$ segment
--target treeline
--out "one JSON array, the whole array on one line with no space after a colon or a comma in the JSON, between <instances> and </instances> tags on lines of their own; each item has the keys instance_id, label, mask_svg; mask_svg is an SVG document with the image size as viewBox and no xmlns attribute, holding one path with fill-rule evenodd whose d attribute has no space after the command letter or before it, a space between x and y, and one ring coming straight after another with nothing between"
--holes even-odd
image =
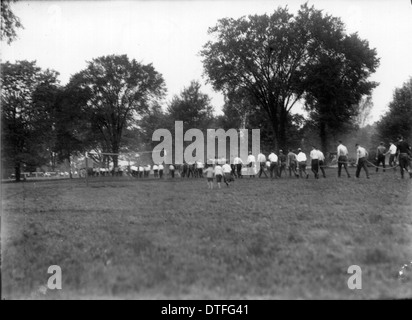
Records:
<instances>
[{"instance_id":1,"label":"treeline","mask_svg":"<svg viewBox=\"0 0 412 320\"><path fill-rule=\"evenodd\" d=\"M99 57L90 61L85 69L73 75L67 85L60 86L57 71L43 70L30 61L4 62L1 66L2 140L3 167L13 167L18 180L23 166L29 172L43 164L70 161L71 157L92 150L111 153L126 153L153 149L152 134L158 128L169 129L173 134L175 121L183 121L185 128L209 129L230 128L261 129L261 144L264 152L297 147L307 148L314 143L326 153L335 149L335 142L343 136L372 144L382 140L386 142L401 134L410 139L411 131L411 80L396 91L388 112L377 124L358 130L364 126L373 107L370 96L377 83L368 80L380 64L376 50L370 48L368 42L356 34L347 34L342 21L305 4L295 15L280 7L271 15L257 15L233 19L222 19L208 31L212 40L206 43L200 53L204 67L204 74L208 82L226 97L222 115L216 116L209 96L203 93L199 81L193 81L165 105L166 84L161 74L150 64L145 65L122 54ZM303 106L304 114L294 112L294 106ZM112 161L117 165L117 156Z\"/></svg>"}]
</instances>

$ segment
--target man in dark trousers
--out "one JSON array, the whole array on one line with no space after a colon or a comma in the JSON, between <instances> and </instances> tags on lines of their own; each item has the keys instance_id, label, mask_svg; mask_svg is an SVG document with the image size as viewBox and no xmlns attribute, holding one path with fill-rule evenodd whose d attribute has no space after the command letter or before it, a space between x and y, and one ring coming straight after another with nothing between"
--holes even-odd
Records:
<instances>
[{"instance_id":1,"label":"man in dark trousers","mask_svg":"<svg viewBox=\"0 0 412 320\"><path fill-rule=\"evenodd\" d=\"M400 136L398 139L397 149L397 153L401 174L402 179L404 179L404 173L405 171L409 173L411 179L412 177L412 173L409 169L409 157L412 156L412 153L410 145Z\"/></svg>"},{"instance_id":2,"label":"man in dark trousers","mask_svg":"<svg viewBox=\"0 0 412 320\"><path fill-rule=\"evenodd\" d=\"M369 178L369 173L367 165L367 160L368 154L367 150L358 144L356 144L357 152L357 159L356 163L357 167L356 174L356 178L359 178L362 167L363 168L366 174L368 180Z\"/></svg>"},{"instance_id":3,"label":"man in dark trousers","mask_svg":"<svg viewBox=\"0 0 412 320\"><path fill-rule=\"evenodd\" d=\"M385 147L383 142L382 141L378 147L377 146L376 161L377 161L376 166L376 172L380 171L379 170L379 166L382 162L383 169L383 172L385 172L385 163L386 147Z\"/></svg>"},{"instance_id":4,"label":"man in dark trousers","mask_svg":"<svg viewBox=\"0 0 412 320\"><path fill-rule=\"evenodd\" d=\"M283 173L284 171L286 176L287 158L287 157L283 152L283 150L279 150L279 154L278 159L279 167L278 171L279 173L278 175L280 179L282 175L282 171Z\"/></svg>"}]
</instances>

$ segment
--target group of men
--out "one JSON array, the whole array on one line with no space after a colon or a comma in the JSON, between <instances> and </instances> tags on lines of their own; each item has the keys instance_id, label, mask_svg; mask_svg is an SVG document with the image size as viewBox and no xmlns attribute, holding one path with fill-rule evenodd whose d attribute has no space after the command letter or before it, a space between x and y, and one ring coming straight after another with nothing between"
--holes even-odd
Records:
<instances>
[{"instance_id":1,"label":"group of men","mask_svg":"<svg viewBox=\"0 0 412 320\"><path fill-rule=\"evenodd\" d=\"M149 164L145 165L133 166L130 167L130 172L133 177L138 178L149 178L151 172L153 169L153 174L155 178L163 178L164 170L164 165L162 164L154 164L153 167Z\"/></svg>"},{"instance_id":2,"label":"group of men","mask_svg":"<svg viewBox=\"0 0 412 320\"><path fill-rule=\"evenodd\" d=\"M381 164L384 172L386 168L386 156L389 155L389 164L396 172L397 162L399 165L402 179L404 179L405 172L409 173L410 178L412 178L412 173L410 169L410 160L412 156L412 151L410 145L404 140L402 136L399 136L397 146L392 140L388 149L388 151L383 142L377 147L375 160L376 162L376 172L378 172ZM368 151L360 145L356 143L356 178L359 178L363 168L368 179L370 176L368 168L368 163L373 165L368 159L369 155ZM339 145L337 150L338 168L338 175L340 178L342 166L344 168L349 179L350 177L347 167L348 163L348 149L343 145L342 141L339 141Z\"/></svg>"}]
</instances>

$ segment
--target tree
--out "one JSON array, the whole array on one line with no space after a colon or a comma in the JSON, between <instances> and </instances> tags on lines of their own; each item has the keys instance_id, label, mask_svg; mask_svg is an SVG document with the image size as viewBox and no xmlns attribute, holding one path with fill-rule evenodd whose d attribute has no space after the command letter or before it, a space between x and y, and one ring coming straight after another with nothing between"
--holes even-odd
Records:
<instances>
[{"instance_id":1,"label":"tree","mask_svg":"<svg viewBox=\"0 0 412 320\"><path fill-rule=\"evenodd\" d=\"M257 15L245 17L236 20L227 18L219 20L217 26L209 29L209 34L215 37L214 41L207 42L201 52L205 71L210 81L216 90L220 90L226 93L233 91L243 90L247 91L253 105L259 105L261 111L266 112L266 118L270 123L273 131L274 149L285 148L287 142L286 129L288 116L292 108L302 96L303 90L301 84L305 65L311 61L311 55L319 45L312 39L312 29L321 28L328 23L327 19L319 15L319 11L304 4L296 17L289 13L287 8L279 8L271 15Z\"/></svg>"},{"instance_id":2,"label":"tree","mask_svg":"<svg viewBox=\"0 0 412 320\"><path fill-rule=\"evenodd\" d=\"M369 95L378 84L367 80L379 65L379 60L375 49L370 49L368 42L359 38L357 34L346 35L341 20L330 16L324 16L329 22L323 27L318 29L312 34L314 42L319 43L317 50L310 55L314 58L306 65L304 72L305 76L302 86L305 91L306 108L310 113L311 118L318 127L323 151L328 151L328 133L341 133L355 127L360 111L360 104L362 97Z\"/></svg>"},{"instance_id":3,"label":"tree","mask_svg":"<svg viewBox=\"0 0 412 320\"><path fill-rule=\"evenodd\" d=\"M396 88L393 95L393 100L390 102L388 111L377 124L377 133L380 141L390 142L391 141L396 141L397 137L400 135L411 142L412 140L412 77L406 82L405 82L401 88Z\"/></svg>"},{"instance_id":4,"label":"tree","mask_svg":"<svg viewBox=\"0 0 412 320\"><path fill-rule=\"evenodd\" d=\"M88 65L86 69L76 74L71 78L69 86L80 90L87 98L82 101L82 113L90 122L92 126L99 134L102 151L118 154L121 148L124 131L135 123L149 107L151 103L160 99L164 96L166 90L162 75L157 72L151 64L145 65L139 63L134 59L130 61L126 55L110 55L93 59ZM114 167L118 165L118 156L113 156Z\"/></svg>"},{"instance_id":5,"label":"tree","mask_svg":"<svg viewBox=\"0 0 412 320\"><path fill-rule=\"evenodd\" d=\"M167 109L167 114L172 121L183 121L185 126L189 128L196 128L202 130L207 129L213 119L213 108L210 103L210 99L208 95L201 92L201 85L196 81L192 81L188 87L184 88L179 96L175 95Z\"/></svg>"},{"instance_id":6,"label":"tree","mask_svg":"<svg viewBox=\"0 0 412 320\"><path fill-rule=\"evenodd\" d=\"M8 45L17 38L16 28L24 28L20 21L20 19L16 16L14 14L10 7L10 2L16 2L16 0L10 1L12 0L1 0L1 27L0 40L2 41L7 40Z\"/></svg>"},{"instance_id":7,"label":"tree","mask_svg":"<svg viewBox=\"0 0 412 320\"><path fill-rule=\"evenodd\" d=\"M7 62L1 65L1 82L2 88L1 93L2 115L2 152L7 163L11 165L15 168L16 181L20 181L20 173L22 165L33 166L44 164L47 160L54 142L54 137L52 107L55 104L56 94L58 90L57 72L50 70L42 70L36 66L36 62L18 61L14 64Z\"/></svg>"}]
</instances>

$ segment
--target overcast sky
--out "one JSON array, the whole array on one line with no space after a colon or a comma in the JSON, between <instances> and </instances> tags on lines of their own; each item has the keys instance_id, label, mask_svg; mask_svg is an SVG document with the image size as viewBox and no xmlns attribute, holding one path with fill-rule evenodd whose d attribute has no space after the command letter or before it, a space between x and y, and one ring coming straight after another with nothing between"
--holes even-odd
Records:
<instances>
[{"instance_id":1,"label":"overcast sky","mask_svg":"<svg viewBox=\"0 0 412 320\"><path fill-rule=\"evenodd\" d=\"M297 0L284 1L278 0L250 0L140 1L66 1L22 1L12 4L12 9L21 20L26 29L18 31L18 40L9 45L2 43L2 61L35 60L40 67L53 69L59 72L61 84L65 85L73 74L85 68L87 61L100 56L112 54L125 54L145 64L152 63L157 71L162 74L166 82L168 93L165 103L190 84L190 80L199 80L203 85L203 91L212 97L212 103L218 113L222 112L223 98L219 93L214 92L203 77L203 69L199 52L208 39L207 30L216 24L218 19L226 17L238 18L245 15L271 13L279 6L288 5L291 13L296 13L299 7L305 1ZM368 40L371 48L376 48L382 64L371 79L381 84L373 93L373 121L377 120L386 110L395 88L400 86L412 76L412 6L410 0L313 0L308 3L328 13L342 18L347 27L347 33L358 32L361 38Z\"/></svg>"}]
</instances>

